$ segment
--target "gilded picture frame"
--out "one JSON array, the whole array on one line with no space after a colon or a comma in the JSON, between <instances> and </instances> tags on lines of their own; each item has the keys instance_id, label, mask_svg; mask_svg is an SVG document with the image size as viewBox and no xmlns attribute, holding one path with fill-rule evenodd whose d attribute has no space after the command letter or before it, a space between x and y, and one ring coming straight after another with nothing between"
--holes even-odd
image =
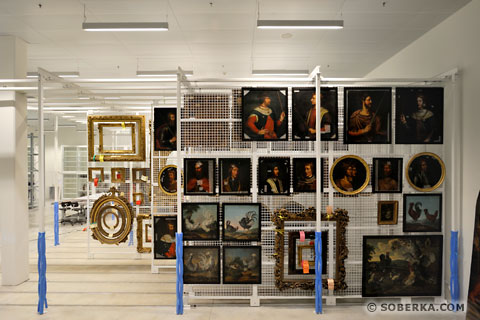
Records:
<instances>
[{"instance_id":1,"label":"gilded picture frame","mask_svg":"<svg viewBox=\"0 0 480 320\"><path fill-rule=\"evenodd\" d=\"M125 183L126 175L126 170L125 168L117 167L115 168L111 168L111 173L110 180L111 178L111 183ZM119 177L118 178L118 173L121 176Z\"/></svg>"},{"instance_id":2,"label":"gilded picture frame","mask_svg":"<svg viewBox=\"0 0 480 320\"><path fill-rule=\"evenodd\" d=\"M100 177L101 181L99 182L104 182L104 170L103 166L102 168L93 167L89 167L88 170L88 181L90 182L94 182L94 173L97 171L101 172L100 173Z\"/></svg>"},{"instance_id":3,"label":"gilded picture frame","mask_svg":"<svg viewBox=\"0 0 480 320\"><path fill-rule=\"evenodd\" d=\"M378 225L396 225L398 222L398 201L380 201L378 202L378 206L377 221Z\"/></svg>"},{"instance_id":4,"label":"gilded picture frame","mask_svg":"<svg viewBox=\"0 0 480 320\"><path fill-rule=\"evenodd\" d=\"M135 128L135 124L131 123L126 124L124 122L120 123L98 123L99 141L99 154L136 154L136 143ZM105 150L104 143L104 128L115 128L117 127L123 130L130 127L131 133L131 149L109 150Z\"/></svg>"},{"instance_id":5,"label":"gilded picture frame","mask_svg":"<svg viewBox=\"0 0 480 320\"><path fill-rule=\"evenodd\" d=\"M430 152L424 152L414 155L408 162L405 172L406 178L411 187L418 191L425 192L429 192L435 190L441 186L444 181L446 173L445 164L439 156ZM425 183L424 175L428 181L428 184Z\"/></svg>"},{"instance_id":6,"label":"gilded picture frame","mask_svg":"<svg viewBox=\"0 0 480 320\"><path fill-rule=\"evenodd\" d=\"M346 195L354 195L360 193L368 186L370 179L370 169L365 160L358 156L354 155L345 155L335 160L330 170L330 181L335 190ZM355 168L356 175L354 175L350 172Z\"/></svg>"},{"instance_id":7,"label":"gilded picture frame","mask_svg":"<svg viewBox=\"0 0 480 320\"><path fill-rule=\"evenodd\" d=\"M151 247L144 247L143 230L143 220L148 220L150 219L150 215L146 214L137 214L136 221L137 219L137 234L136 232L137 240L137 252L142 253L150 253L152 249Z\"/></svg>"},{"instance_id":8,"label":"gilded picture frame","mask_svg":"<svg viewBox=\"0 0 480 320\"><path fill-rule=\"evenodd\" d=\"M147 177L147 168L132 168L132 182L135 183L142 183L147 181L142 180L142 177L145 176ZM137 178L138 174L138 172L140 176L141 177Z\"/></svg>"}]
</instances>

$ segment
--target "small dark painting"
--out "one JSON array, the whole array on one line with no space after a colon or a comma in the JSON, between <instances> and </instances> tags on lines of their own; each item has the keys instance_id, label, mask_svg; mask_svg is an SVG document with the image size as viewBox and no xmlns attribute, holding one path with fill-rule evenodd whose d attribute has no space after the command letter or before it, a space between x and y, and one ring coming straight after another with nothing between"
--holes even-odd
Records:
<instances>
[{"instance_id":1,"label":"small dark painting","mask_svg":"<svg viewBox=\"0 0 480 320\"><path fill-rule=\"evenodd\" d=\"M229 247L223 246L223 284L261 284L261 246L255 246Z\"/></svg>"},{"instance_id":2,"label":"small dark painting","mask_svg":"<svg viewBox=\"0 0 480 320\"><path fill-rule=\"evenodd\" d=\"M176 259L176 247L175 234L177 230L177 218L170 216L154 216L154 255L155 259Z\"/></svg>"},{"instance_id":3,"label":"small dark painting","mask_svg":"<svg viewBox=\"0 0 480 320\"><path fill-rule=\"evenodd\" d=\"M225 195L246 195L250 194L251 182L251 160L248 158L223 158L219 159L220 171L221 178L220 179L220 194Z\"/></svg>"},{"instance_id":4,"label":"small dark painting","mask_svg":"<svg viewBox=\"0 0 480 320\"><path fill-rule=\"evenodd\" d=\"M224 225L223 232L223 241L260 241L261 233L261 203L223 203L223 221Z\"/></svg>"},{"instance_id":5,"label":"small dark painting","mask_svg":"<svg viewBox=\"0 0 480 320\"><path fill-rule=\"evenodd\" d=\"M259 158L258 173L258 190L260 195L290 195L290 158Z\"/></svg>"},{"instance_id":6,"label":"small dark painting","mask_svg":"<svg viewBox=\"0 0 480 320\"><path fill-rule=\"evenodd\" d=\"M377 193L402 193L402 178L403 158L373 158L372 188L372 192Z\"/></svg>"},{"instance_id":7,"label":"small dark painting","mask_svg":"<svg viewBox=\"0 0 480 320\"><path fill-rule=\"evenodd\" d=\"M219 207L217 203L182 203L182 222L183 240L219 240Z\"/></svg>"},{"instance_id":8,"label":"small dark painting","mask_svg":"<svg viewBox=\"0 0 480 320\"><path fill-rule=\"evenodd\" d=\"M204 246L197 246L191 247L186 245L183 249L183 260L184 270L183 278L184 284L220 284L220 247Z\"/></svg>"},{"instance_id":9,"label":"small dark painting","mask_svg":"<svg viewBox=\"0 0 480 320\"><path fill-rule=\"evenodd\" d=\"M216 193L215 187L216 167L216 159L197 159L189 158L184 160L185 180L184 187L184 191L185 195L215 195Z\"/></svg>"},{"instance_id":10,"label":"small dark painting","mask_svg":"<svg viewBox=\"0 0 480 320\"><path fill-rule=\"evenodd\" d=\"M405 232L441 232L442 226L442 194L404 194L403 230Z\"/></svg>"},{"instance_id":11,"label":"small dark painting","mask_svg":"<svg viewBox=\"0 0 480 320\"><path fill-rule=\"evenodd\" d=\"M176 116L176 108L154 108L154 135L155 139L154 148L155 151L168 151L177 150L177 145L176 141L177 139Z\"/></svg>"},{"instance_id":12,"label":"small dark painting","mask_svg":"<svg viewBox=\"0 0 480 320\"><path fill-rule=\"evenodd\" d=\"M293 192L316 192L317 179L316 162L316 158L293 158ZM321 175L319 180L322 182Z\"/></svg>"}]
</instances>

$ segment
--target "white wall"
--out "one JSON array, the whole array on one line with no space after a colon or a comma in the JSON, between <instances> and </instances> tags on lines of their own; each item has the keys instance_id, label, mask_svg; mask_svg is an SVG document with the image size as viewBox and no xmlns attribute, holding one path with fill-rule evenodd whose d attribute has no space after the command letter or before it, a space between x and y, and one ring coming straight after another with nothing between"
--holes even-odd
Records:
<instances>
[{"instance_id":1,"label":"white wall","mask_svg":"<svg viewBox=\"0 0 480 320\"><path fill-rule=\"evenodd\" d=\"M447 125L451 122L450 116L455 112L460 112L462 124L460 127L462 143L460 148L462 161L460 182L461 198L462 204L459 251L461 298L465 300L468 290L472 245L475 205L480 186L480 170L477 164L480 160L479 126L480 122L480 109L478 105L480 76L480 24L480 0L472 0L469 4L388 60L369 73L366 77L378 78L427 77L432 77L454 68L460 68L460 105L463 110L445 110L446 116L445 121ZM449 241L444 243L449 247ZM444 107L448 109L448 103ZM446 140L452 138L446 136Z\"/></svg>"}]
</instances>

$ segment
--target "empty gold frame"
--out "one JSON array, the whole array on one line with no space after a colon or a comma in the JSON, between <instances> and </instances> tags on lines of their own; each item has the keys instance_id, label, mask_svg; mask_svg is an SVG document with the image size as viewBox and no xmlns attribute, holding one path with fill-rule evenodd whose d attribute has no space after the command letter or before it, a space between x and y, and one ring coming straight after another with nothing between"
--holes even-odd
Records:
<instances>
[{"instance_id":1,"label":"empty gold frame","mask_svg":"<svg viewBox=\"0 0 480 320\"><path fill-rule=\"evenodd\" d=\"M140 200L140 204L139 205L143 204L144 202L144 197L143 193L133 193L133 201L136 205L137 203L137 201Z\"/></svg>"},{"instance_id":2,"label":"empty gold frame","mask_svg":"<svg viewBox=\"0 0 480 320\"><path fill-rule=\"evenodd\" d=\"M150 243L152 242L152 238L149 235L149 230L151 230L152 226L152 224L145 224L145 243Z\"/></svg>"},{"instance_id":3,"label":"empty gold frame","mask_svg":"<svg viewBox=\"0 0 480 320\"><path fill-rule=\"evenodd\" d=\"M136 154L136 144L135 127L135 123L127 123L121 122L123 123L98 123L99 141L99 154ZM104 128L118 128L118 131L121 132L129 127L131 134L131 149L106 150L104 144Z\"/></svg>"},{"instance_id":4,"label":"empty gold frame","mask_svg":"<svg viewBox=\"0 0 480 320\"><path fill-rule=\"evenodd\" d=\"M138 183L147 182L141 179L144 175L148 180L147 173L147 169L145 168L133 168L132 171L132 180L134 183Z\"/></svg>"},{"instance_id":5,"label":"empty gold frame","mask_svg":"<svg viewBox=\"0 0 480 320\"><path fill-rule=\"evenodd\" d=\"M100 175L100 182L103 182L104 180L104 168L99 168L89 167L88 170L88 181L90 182L94 182L95 176L93 175Z\"/></svg>"},{"instance_id":6,"label":"empty gold frame","mask_svg":"<svg viewBox=\"0 0 480 320\"><path fill-rule=\"evenodd\" d=\"M88 116L88 121L87 125L88 129L88 161L145 161L146 157L145 128L145 116L137 115L94 115L92 116ZM103 143L105 138L103 136L105 128L116 128L118 127L120 131L124 128L131 128L132 136L132 144L130 149L126 150L105 150ZM98 135L98 145L95 144L95 136Z\"/></svg>"},{"instance_id":7,"label":"empty gold frame","mask_svg":"<svg viewBox=\"0 0 480 320\"><path fill-rule=\"evenodd\" d=\"M125 181L126 172L125 168L111 168L111 183L124 183Z\"/></svg>"},{"instance_id":8,"label":"empty gold frame","mask_svg":"<svg viewBox=\"0 0 480 320\"><path fill-rule=\"evenodd\" d=\"M152 249L151 247L144 247L143 244L143 220L150 219L150 215L146 214L137 214L137 218L136 216L137 222L137 252L142 253L150 253Z\"/></svg>"}]
</instances>

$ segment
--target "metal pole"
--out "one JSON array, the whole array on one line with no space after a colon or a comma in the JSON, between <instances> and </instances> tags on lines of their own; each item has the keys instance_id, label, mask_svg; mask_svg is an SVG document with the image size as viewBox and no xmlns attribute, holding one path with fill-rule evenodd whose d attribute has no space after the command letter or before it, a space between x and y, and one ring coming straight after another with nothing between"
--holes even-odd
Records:
<instances>
[{"instance_id":1,"label":"metal pole","mask_svg":"<svg viewBox=\"0 0 480 320\"><path fill-rule=\"evenodd\" d=\"M54 125L54 245L56 246L60 244L59 241L59 196L58 181L59 177L58 168L58 115L56 115Z\"/></svg>"}]
</instances>

